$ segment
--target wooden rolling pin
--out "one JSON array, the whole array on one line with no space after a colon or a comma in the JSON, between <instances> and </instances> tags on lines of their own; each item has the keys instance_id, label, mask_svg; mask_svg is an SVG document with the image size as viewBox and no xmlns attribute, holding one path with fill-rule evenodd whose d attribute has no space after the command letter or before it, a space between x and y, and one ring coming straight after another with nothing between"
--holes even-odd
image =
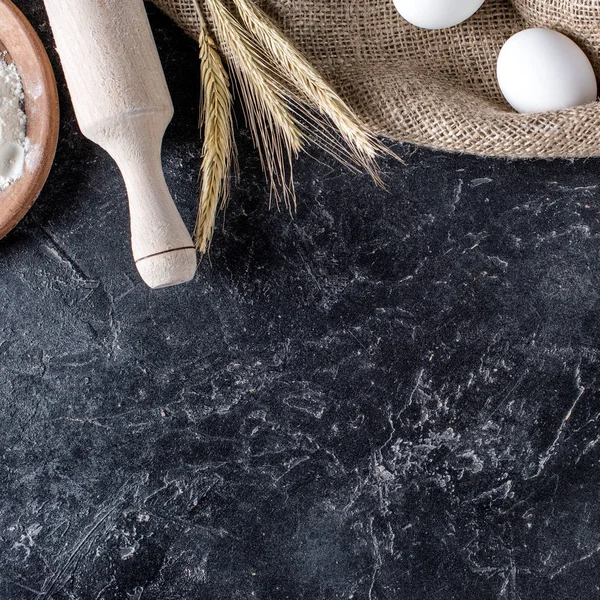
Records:
<instances>
[{"instance_id":1,"label":"wooden rolling pin","mask_svg":"<svg viewBox=\"0 0 600 600\"><path fill-rule=\"evenodd\" d=\"M196 254L192 240L171 197L164 178L161 161L161 149L164 132L173 115L173 105L142 0L44 0L80 127L84 135L108 151L118 164L126 184L130 203L132 250L137 267L144 281L153 289L188 282L196 272Z\"/></svg>"}]
</instances>

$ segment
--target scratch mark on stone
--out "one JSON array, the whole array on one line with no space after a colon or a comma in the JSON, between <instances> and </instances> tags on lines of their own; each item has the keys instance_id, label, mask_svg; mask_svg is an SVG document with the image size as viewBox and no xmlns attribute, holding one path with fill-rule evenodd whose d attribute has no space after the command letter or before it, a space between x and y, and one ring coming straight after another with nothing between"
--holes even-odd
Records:
<instances>
[{"instance_id":1,"label":"scratch mark on stone","mask_svg":"<svg viewBox=\"0 0 600 600\"><path fill-rule=\"evenodd\" d=\"M474 188L487 184L491 183L494 181L492 179L487 177L482 177L484 178L478 178L471 180L470 185L470 187Z\"/></svg>"},{"instance_id":2,"label":"scratch mark on stone","mask_svg":"<svg viewBox=\"0 0 600 600\"><path fill-rule=\"evenodd\" d=\"M463 180L459 179L454 191L453 198L451 205L451 213L455 212L457 206L461 199L463 186Z\"/></svg>"},{"instance_id":3,"label":"scratch mark on stone","mask_svg":"<svg viewBox=\"0 0 600 600\"><path fill-rule=\"evenodd\" d=\"M515 383L510 389L502 400L492 411L486 418L485 420L488 421L507 403L514 393L520 386L529 372L526 368L521 375Z\"/></svg>"},{"instance_id":4,"label":"scratch mark on stone","mask_svg":"<svg viewBox=\"0 0 600 600\"><path fill-rule=\"evenodd\" d=\"M2 579L6 582L19 588L30 592L36 594L40 594L41 592L40 591L35 589L20 582L6 578L7 577L0 577L0 579Z\"/></svg>"},{"instance_id":5,"label":"scratch mark on stone","mask_svg":"<svg viewBox=\"0 0 600 600\"><path fill-rule=\"evenodd\" d=\"M372 552L374 560L374 563L370 579L370 583L368 591L368 600L372 600L373 596L373 592L378 574L381 569L383 562L379 547L379 543L373 529L373 516L369 520L369 531L373 545Z\"/></svg>"},{"instance_id":6,"label":"scratch mark on stone","mask_svg":"<svg viewBox=\"0 0 600 600\"><path fill-rule=\"evenodd\" d=\"M41 225L38 226L49 242L51 246L46 246L47 250L60 264L67 266L76 280L84 284L92 284L99 285L99 281L94 279L87 275L83 269L78 263L51 233L48 229Z\"/></svg>"},{"instance_id":7,"label":"scratch mark on stone","mask_svg":"<svg viewBox=\"0 0 600 600\"><path fill-rule=\"evenodd\" d=\"M596 556L600 553L600 544L598 546L586 554L579 558L573 561L571 561L561 566L550 574L550 579L554 579L554 578L568 569L573 566L586 561Z\"/></svg>"},{"instance_id":8,"label":"scratch mark on stone","mask_svg":"<svg viewBox=\"0 0 600 600\"><path fill-rule=\"evenodd\" d=\"M556 449L562 441L564 433L572 416L582 397L585 392L585 388L581 382L581 359L575 368L575 386L577 391L577 395L573 403L565 416L561 422L554 439L549 447L539 460L537 472L532 476L525 479L532 479L538 477L544 470L548 462L554 454Z\"/></svg>"},{"instance_id":9,"label":"scratch mark on stone","mask_svg":"<svg viewBox=\"0 0 600 600\"><path fill-rule=\"evenodd\" d=\"M123 498L119 495L116 501L111 504L104 512L99 514L89 529L73 547L65 562L55 572L50 578L50 582L47 588L42 590L38 595L38 600L50 600L51 596L57 589L59 582L69 570L73 563L77 563L79 556L88 542L92 541L98 531L101 527L119 507L123 503Z\"/></svg>"},{"instance_id":10,"label":"scratch mark on stone","mask_svg":"<svg viewBox=\"0 0 600 600\"><path fill-rule=\"evenodd\" d=\"M415 385L414 386L410 394L407 405L408 406L412 405L415 394L419 391L422 383L423 375L426 369L422 368L421 368L417 376Z\"/></svg>"}]
</instances>

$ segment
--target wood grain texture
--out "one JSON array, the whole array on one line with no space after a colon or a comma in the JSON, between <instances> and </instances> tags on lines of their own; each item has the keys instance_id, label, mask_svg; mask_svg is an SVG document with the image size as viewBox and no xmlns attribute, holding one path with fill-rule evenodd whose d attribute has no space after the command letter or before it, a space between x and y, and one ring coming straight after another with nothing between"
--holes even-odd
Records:
<instances>
[{"instance_id":1,"label":"wood grain texture","mask_svg":"<svg viewBox=\"0 0 600 600\"><path fill-rule=\"evenodd\" d=\"M195 275L196 259L194 245L172 199L164 179L161 162L161 149L164 132L173 115L173 106L142 0L44 0L80 127L84 135L108 151L119 165L127 187L130 205L132 249L137 266L145 282L152 288L165 287L189 281Z\"/></svg>"},{"instance_id":2,"label":"wood grain texture","mask_svg":"<svg viewBox=\"0 0 600 600\"><path fill-rule=\"evenodd\" d=\"M0 193L0 239L9 233L33 205L45 183L53 163L56 150L60 117L57 88L53 70L45 50L35 31L21 12L10 0L0 0L0 51L8 51L7 59L15 63L22 80L25 97L24 107L27 117L27 135L31 143L31 148L27 154L22 177Z\"/></svg>"}]
</instances>

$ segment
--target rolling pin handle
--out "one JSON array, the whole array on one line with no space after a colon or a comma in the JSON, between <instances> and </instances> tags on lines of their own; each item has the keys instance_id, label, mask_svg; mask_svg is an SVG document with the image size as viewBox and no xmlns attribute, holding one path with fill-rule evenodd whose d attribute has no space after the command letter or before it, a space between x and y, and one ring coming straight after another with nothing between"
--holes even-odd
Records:
<instances>
[{"instance_id":1,"label":"rolling pin handle","mask_svg":"<svg viewBox=\"0 0 600 600\"><path fill-rule=\"evenodd\" d=\"M160 146L145 145L149 152L137 152L133 156L123 157L116 152L115 157L123 175L127 189L130 208L132 249L136 266L142 278L148 286L154 289L163 288L188 282L194 277L197 265L197 256L193 241L176 207L166 184L161 164L160 151L152 151ZM141 140L137 147L138 151L142 145Z\"/></svg>"}]
</instances>

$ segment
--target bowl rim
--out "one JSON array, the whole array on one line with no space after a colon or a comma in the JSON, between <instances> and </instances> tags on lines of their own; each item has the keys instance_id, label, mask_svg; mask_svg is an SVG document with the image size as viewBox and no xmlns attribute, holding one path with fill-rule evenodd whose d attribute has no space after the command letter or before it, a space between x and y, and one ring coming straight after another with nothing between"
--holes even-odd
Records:
<instances>
[{"instance_id":1,"label":"bowl rim","mask_svg":"<svg viewBox=\"0 0 600 600\"><path fill-rule=\"evenodd\" d=\"M47 179L53 164L58 141L60 118L58 91L54 71L47 53L38 35L28 20L11 0L0 0L0 41L7 51L19 71L22 81L25 98L24 107L27 118L27 135L32 144L27 154L23 176L0 193L0 239L7 235L28 212L38 197ZM29 69L20 69L25 64L29 65Z\"/></svg>"}]
</instances>

